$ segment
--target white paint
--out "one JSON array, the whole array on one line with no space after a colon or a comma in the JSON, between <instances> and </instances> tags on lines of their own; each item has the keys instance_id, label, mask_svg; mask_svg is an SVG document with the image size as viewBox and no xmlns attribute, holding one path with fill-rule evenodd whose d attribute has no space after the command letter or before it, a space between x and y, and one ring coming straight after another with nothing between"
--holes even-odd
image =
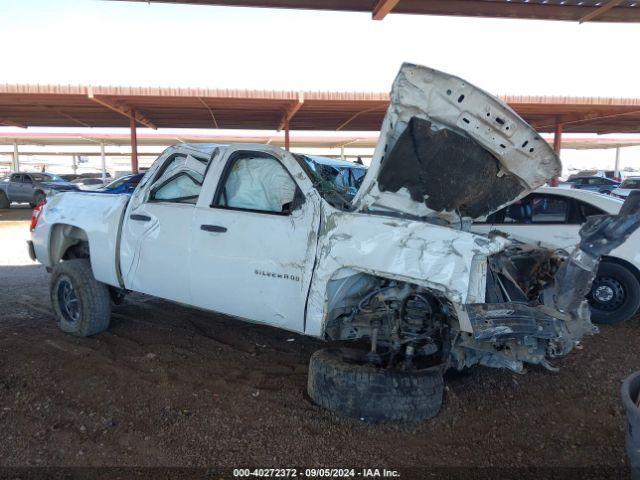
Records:
<instances>
[{"instance_id":1,"label":"white paint","mask_svg":"<svg viewBox=\"0 0 640 480\"><path fill-rule=\"evenodd\" d=\"M404 63L395 81L391 93L391 102L384 120L379 139L370 167L354 202L360 210L367 208L385 208L420 216L437 216L439 212L434 212L422 202L413 202L405 188L396 193L379 191L377 180L383 161L406 128L411 118L416 117L431 121L434 128L439 130L446 127L463 132L493 154L501 164L503 171L513 174L521 181L524 189L520 196L524 196L532 190L546 183L548 179L558 176L561 172L560 160L549 145L533 129L502 101L461 79L426 67ZM444 217L458 217L450 212L444 212Z\"/></svg>"}]
</instances>

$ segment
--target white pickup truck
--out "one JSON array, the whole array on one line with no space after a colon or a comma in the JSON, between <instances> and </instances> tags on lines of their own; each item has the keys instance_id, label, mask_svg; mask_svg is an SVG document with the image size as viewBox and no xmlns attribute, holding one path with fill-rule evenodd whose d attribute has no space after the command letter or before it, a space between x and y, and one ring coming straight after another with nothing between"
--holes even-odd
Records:
<instances>
[{"instance_id":1,"label":"white pickup truck","mask_svg":"<svg viewBox=\"0 0 640 480\"><path fill-rule=\"evenodd\" d=\"M583 335L595 332L585 300L601 255L614 248L640 224L639 215L628 208L619 215L601 216L583 226L581 244L568 254L517 244L499 235L484 236L468 232L471 219L486 215L525 195L561 172L559 159L540 136L503 102L458 78L424 67L404 64L394 82L391 99L371 166L362 179L363 171L331 176L318 159L292 154L267 145L177 145L166 150L149 169L132 196L66 193L53 197L34 217L30 253L52 272L50 296L61 330L80 336L96 335L109 327L110 303L131 290L329 340L351 342L351 348L330 347L316 352L310 360L308 390L312 399L326 408L373 421L420 420L436 415L442 402L443 370L478 364L521 371L524 361L554 369L549 360L572 351ZM345 189L344 178L359 179Z\"/></svg>"}]
</instances>

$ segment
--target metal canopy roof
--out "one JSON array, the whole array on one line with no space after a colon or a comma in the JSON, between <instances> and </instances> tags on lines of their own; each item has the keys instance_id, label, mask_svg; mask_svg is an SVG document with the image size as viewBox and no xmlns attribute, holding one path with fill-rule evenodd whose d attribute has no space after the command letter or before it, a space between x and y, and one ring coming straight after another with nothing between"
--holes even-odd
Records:
<instances>
[{"instance_id":1,"label":"metal canopy roof","mask_svg":"<svg viewBox=\"0 0 640 480\"><path fill-rule=\"evenodd\" d=\"M55 148L72 146L95 147L101 144L116 147L128 147L130 143L129 133L99 133L79 130L72 132L0 132L0 146L17 145L44 147L53 147L45 152L20 150L20 154L48 155L54 153L69 154L69 152L58 152ZM179 133L164 133L151 132L137 134L138 146L158 146L162 147L178 143L217 143L221 144L238 143L253 143L268 144L284 147L284 133L278 133L220 133L216 132L209 134ZM299 148L336 148L345 147L350 149L374 148L379 136L377 132L360 132L352 134L329 133L317 134L298 133L291 138L291 146ZM603 149L634 146L640 146L640 136L632 137L601 137L573 138L563 137L562 148L571 149ZM97 152L84 153L80 154L96 155ZM549 137L545 139L550 143L554 140Z\"/></svg>"},{"instance_id":2,"label":"metal canopy roof","mask_svg":"<svg viewBox=\"0 0 640 480\"><path fill-rule=\"evenodd\" d=\"M200 128L282 130L288 121L290 130L327 130L378 131L388 104L388 94L355 92L309 92L162 88L128 87L100 87L45 85L0 85L0 125L25 127L32 126L57 127L127 127L132 116L138 124L152 128ZM614 98L504 96L504 100L540 132L552 132L556 123L562 124L564 133L640 133L640 98L624 99Z\"/></svg>"},{"instance_id":3,"label":"metal canopy roof","mask_svg":"<svg viewBox=\"0 0 640 480\"><path fill-rule=\"evenodd\" d=\"M392 13L507 18L577 21L628 22L640 22L640 2L635 0L479 0L132 0L150 3L181 3L207 5L325 10L364 12L370 12L373 18L379 20Z\"/></svg>"}]
</instances>

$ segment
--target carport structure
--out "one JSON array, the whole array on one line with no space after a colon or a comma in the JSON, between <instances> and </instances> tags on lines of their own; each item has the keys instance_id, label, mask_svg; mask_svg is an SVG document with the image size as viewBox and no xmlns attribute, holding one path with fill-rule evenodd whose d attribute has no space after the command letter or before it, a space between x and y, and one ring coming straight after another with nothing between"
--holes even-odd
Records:
<instances>
[{"instance_id":1,"label":"carport structure","mask_svg":"<svg viewBox=\"0 0 640 480\"><path fill-rule=\"evenodd\" d=\"M137 152L137 126L152 128L244 129L284 131L284 148L290 149L290 130L353 131L378 131L389 103L389 94L366 92L314 92L133 87L72 86L64 85L0 85L0 125L20 127L129 127L132 150L132 171L138 171ZM503 96L503 100L540 132L553 132L555 136L554 148L560 150L562 133L640 133L640 98L537 97L529 96ZM15 162L18 155L16 143L14 150Z\"/></svg>"},{"instance_id":2,"label":"carport structure","mask_svg":"<svg viewBox=\"0 0 640 480\"><path fill-rule=\"evenodd\" d=\"M374 20L382 20L390 13L505 18L576 21L581 23L589 21L614 22L640 22L640 3L636 0L129 0L150 3L179 3L205 5L324 10L351 12L369 12Z\"/></svg>"}]
</instances>

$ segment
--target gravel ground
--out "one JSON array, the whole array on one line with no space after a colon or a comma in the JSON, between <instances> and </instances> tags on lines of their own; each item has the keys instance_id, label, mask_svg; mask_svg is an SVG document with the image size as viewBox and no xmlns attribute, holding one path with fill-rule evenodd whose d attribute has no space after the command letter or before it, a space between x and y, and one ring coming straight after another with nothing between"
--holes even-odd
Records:
<instances>
[{"instance_id":1,"label":"gravel ground","mask_svg":"<svg viewBox=\"0 0 640 480\"><path fill-rule=\"evenodd\" d=\"M312 404L306 395L306 371L310 355L322 342L263 326L253 325L141 295L131 295L125 304L115 307L110 330L88 340L63 334L54 323L48 299L48 275L42 266L29 261L24 242L28 236L29 208L0 210L0 467L39 466L288 467L391 467L411 471L410 467L437 466L477 467L610 467L625 478L624 417L618 394L623 377L640 368L640 318L616 327L602 327L600 335L585 339L583 347L557 363L561 371L555 374L534 366L524 375L479 367L447 379L443 409L436 418L418 425L374 426L333 415Z\"/></svg>"}]
</instances>

